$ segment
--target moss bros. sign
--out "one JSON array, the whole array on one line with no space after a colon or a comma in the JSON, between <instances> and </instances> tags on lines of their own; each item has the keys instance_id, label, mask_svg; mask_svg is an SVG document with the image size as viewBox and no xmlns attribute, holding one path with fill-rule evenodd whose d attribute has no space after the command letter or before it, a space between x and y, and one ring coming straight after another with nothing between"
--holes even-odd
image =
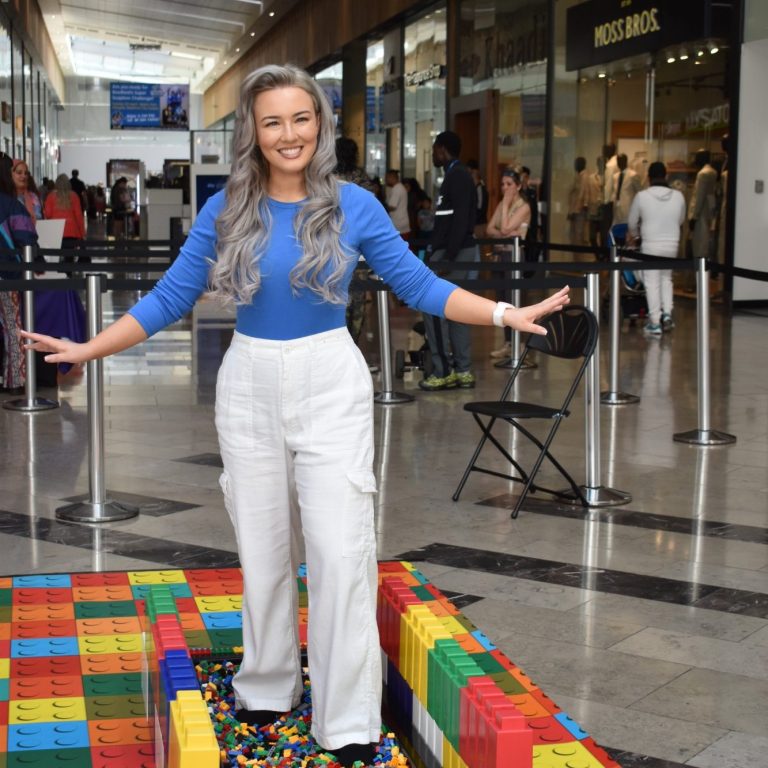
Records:
<instances>
[{"instance_id":1,"label":"moss bros. sign","mask_svg":"<svg viewBox=\"0 0 768 768\"><path fill-rule=\"evenodd\" d=\"M710 0L590 0L567 9L566 70L580 69L645 52L652 52L668 46L688 40L695 40L708 34Z\"/></svg>"}]
</instances>

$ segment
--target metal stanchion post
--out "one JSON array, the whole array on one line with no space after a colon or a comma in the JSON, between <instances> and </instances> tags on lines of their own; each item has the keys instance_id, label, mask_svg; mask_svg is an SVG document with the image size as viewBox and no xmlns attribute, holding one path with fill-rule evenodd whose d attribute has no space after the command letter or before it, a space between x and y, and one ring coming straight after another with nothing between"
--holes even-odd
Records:
<instances>
[{"instance_id":1,"label":"metal stanchion post","mask_svg":"<svg viewBox=\"0 0 768 768\"><path fill-rule=\"evenodd\" d=\"M700 258L696 276L697 298L697 386L698 408L698 428L690 431L674 434L673 439L678 442L704 446L733 444L737 436L711 429L710 424L710 361L709 330L710 326L709 309L709 290L706 259Z\"/></svg>"},{"instance_id":2,"label":"metal stanchion post","mask_svg":"<svg viewBox=\"0 0 768 768\"><path fill-rule=\"evenodd\" d=\"M377 290L377 304L379 327L381 367L381 391L374 394L374 402L381 404L400 404L414 401L414 397L409 394L393 391L392 366L392 357L390 335L389 308L388 303L388 291Z\"/></svg>"},{"instance_id":3,"label":"metal stanchion post","mask_svg":"<svg viewBox=\"0 0 768 768\"><path fill-rule=\"evenodd\" d=\"M104 471L105 466L104 447L104 414L103 359L96 359L87 362L87 398L89 433L89 499L56 509L56 517L66 521L85 523L95 523L112 522L138 516L138 508L124 503L107 500L106 493ZM93 338L101 331L102 321L102 308L101 295L103 274L86 274L87 300L87 314L89 338Z\"/></svg>"},{"instance_id":4,"label":"metal stanchion post","mask_svg":"<svg viewBox=\"0 0 768 768\"><path fill-rule=\"evenodd\" d=\"M586 419L586 484L580 487L587 505L591 507L616 506L629 503L633 497L628 493L601 485L600 422L600 411L599 407L600 395L600 352L599 337L586 372L585 395ZM597 318L599 311L599 273L591 273L587 275L586 306ZM573 503L582 503L577 498Z\"/></svg>"},{"instance_id":5,"label":"metal stanchion post","mask_svg":"<svg viewBox=\"0 0 768 768\"><path fill-rule=\"evenodd\" d=\"M609 390L601 394L601 403L608 405L620 405L637 403L641 399L637 396L620 391L618 382L619 374L619 354L621 319L620 294L620 274L617 268L610 273L610 369ZM612 264L619 264L618 247L613 243L610 250L611 254L610 259Z\"/></svg>"},{"instance_id":6,"label":"metal stanchion post","mask_svg":"<svg viewBox=\"0 0 768 768\"><path fill-rule=\"evenodd\" d=\"M494 364L495 368L514 368L518 365L521 345L520 340L520 332L516 329L512 330L511 347L512 357L504 359ZM521 240L519 236L515 236L513 244L512 259L512 264L520 264L522 260L521 255ZM520 307L521 295L520 287L516 287L511 291L510 298L510 303L516 307ZM527 358L520 369L533 369L537 367L536 363ZM518 269L510 273L512 279L519 280L522 274Z\"/></svg>"},{"instance_id":7,"label":"metal stanchion post","mask_svg":"<svg viewBox=\"0 0 768 768\"><path fill-rule=\"evenodd\" d=\"M35 352L28 348L25 352L26 375L25 384L25 394L24 398L7 401L3 403L3 407L10 410L32 413L58 408L59 402L36 396L36 383ZM24 330L34 332L34 291L30 289L24 292ZM34 280L32 265L34 255L32 246L25 246L23 250L23 259L27 267L22 274L25 280Z\"/></svg>"}]
</instances>

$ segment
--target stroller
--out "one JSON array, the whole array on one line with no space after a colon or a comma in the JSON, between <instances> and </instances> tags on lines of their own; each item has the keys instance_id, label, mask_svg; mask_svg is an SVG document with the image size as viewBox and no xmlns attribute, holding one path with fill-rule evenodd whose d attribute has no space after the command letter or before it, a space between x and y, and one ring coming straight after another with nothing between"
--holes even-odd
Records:
<instances>
[{"instance_id":1,"label":"stroller","mask_svg":"<svg viewBox=\"0 0 768 768\"><path fill-rule=\"evenodd\" d=\"M648 312L648 307L645 292L645 288L637 272L630 269L620 271L620 304L623 318L628 319L631 327L635 326L638 320L646 319ZM609 244L622 247L626 241L628 228L627 224L616 224L609 230ZM603 318L608 319L610 298L607 293L603 301L602 312Z\"/></svg>"}]
</instances>

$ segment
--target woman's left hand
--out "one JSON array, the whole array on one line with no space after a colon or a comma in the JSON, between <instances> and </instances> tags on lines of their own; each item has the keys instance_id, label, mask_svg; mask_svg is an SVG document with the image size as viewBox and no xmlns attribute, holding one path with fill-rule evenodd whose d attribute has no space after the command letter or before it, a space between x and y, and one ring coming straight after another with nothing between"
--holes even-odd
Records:
<instances>
[{"instance_id":1,"label":"woman's left hand","mask_svg":"<svg viewBox=\"0 0 768 768\"><path fill-rule=\"evenodd\" d=\"M523 333L531 333L541 335L546 335L546 331L542 326L537 325L535 321L554 312L559 311L570 302L569 292L570 288L566 286L551 296L536 304L512 309L507 309L504 314L504 324Z\"/></svg>"}]
</instances>

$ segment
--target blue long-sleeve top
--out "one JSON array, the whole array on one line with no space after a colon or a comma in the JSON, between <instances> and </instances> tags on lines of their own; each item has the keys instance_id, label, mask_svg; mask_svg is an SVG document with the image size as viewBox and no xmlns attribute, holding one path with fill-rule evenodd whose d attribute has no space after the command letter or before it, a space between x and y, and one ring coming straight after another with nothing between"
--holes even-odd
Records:
<instances>
[{"instance_id":1,"label":"blue long-sleeve top","mask_svg":"<svg viewBox=\"0 0 768 768\"><path fill-rule=\"evenodd\" d=\"M276 340L289 340L343 327L345 323L345 305L325 301L307 287L293 292L289 276L302 254L301 243L296 239L294 218L302 203L286 203L268 199L272 220L270 240L259 263L262 281L250 304L237 307L236 331L252 337ZM343 286L347 292L359 253L408 305L434 315L443 315L448 295L455 289L454 285L438 277L413 255L392 224L389 215L371 193L353 184L341 183L340 188L340 203L344 218L340 241L349 258ZM149 336L185 315L208 286L210 259L216 260L216 221L225 206L225 192L221 191L210 198L200 212L177 259L153 290L129 311Z\"/></svg>"}]
</instances>

